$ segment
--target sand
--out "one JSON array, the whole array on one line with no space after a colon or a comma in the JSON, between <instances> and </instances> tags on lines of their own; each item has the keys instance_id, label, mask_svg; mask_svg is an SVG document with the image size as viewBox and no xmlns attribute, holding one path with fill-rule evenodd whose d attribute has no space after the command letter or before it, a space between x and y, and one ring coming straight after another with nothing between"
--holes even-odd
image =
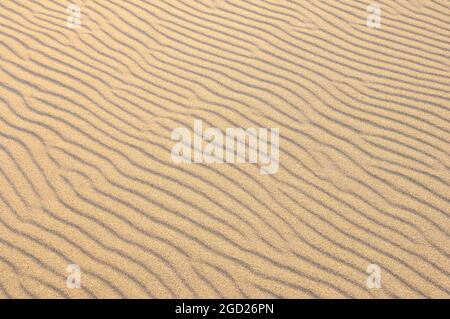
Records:
<instances>
[{"instance_id":1,"label":"sand","mask_svg":"<svg viewBox=\"0 0 450 319\"><path fill-rule=\"evenodd\" d=\"M0 9L0 298L448 298L450 294L450 103L450 2L443 0L377 0L382 13L379 28L367 25L373 1L357 0L295 1L279 0L71 0L3 0ZM178 127L192 128L194 120L201 120L206 128L279 128L279 170L274 174L260 174L260 163L173 163L171 132ZM74 272L73 264L79 266L81 289L71 287ZM66 11L69 4L78 5L81 13Z\"/></svg>"}]
</instances>

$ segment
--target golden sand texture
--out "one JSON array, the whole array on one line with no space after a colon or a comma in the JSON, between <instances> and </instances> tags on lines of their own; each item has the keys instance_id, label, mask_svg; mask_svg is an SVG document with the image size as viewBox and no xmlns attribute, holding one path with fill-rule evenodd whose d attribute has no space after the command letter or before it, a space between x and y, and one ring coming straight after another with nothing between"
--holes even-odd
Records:
<instances>
[{"instance_id":1,"label":"golden sand texture","mask_svg":"<svg viewBox=\"0 0 450 319\"><path fill-rule=\"evenodd\" d=\"M450 3L446 0L376 0L381 9L381 28L367 27L368 6L376 1L338 0L2 0L0 4L0 298L273 298L433 298L450 296L450 123ZM175 164L171 158L171 132L178 127L192 128L194 119L202 120L205 127L280 128L280 165L277 174L260 175L258 164ZM377 264L381 270L381 289L369 289L366 285L368 264ZM68 264L77 264L81 271L81 289L71 289L66 285ZM68 4L80 6L80 26L68 27Z\"/></svg>"}]
</instances>

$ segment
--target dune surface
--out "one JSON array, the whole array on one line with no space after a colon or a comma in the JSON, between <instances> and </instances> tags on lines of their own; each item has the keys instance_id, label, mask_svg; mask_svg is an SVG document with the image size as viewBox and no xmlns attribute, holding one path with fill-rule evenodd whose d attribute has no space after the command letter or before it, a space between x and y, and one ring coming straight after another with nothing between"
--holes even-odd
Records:
<instances>
[{"instance_id":1,"label":"dune surface","mask_svg":"<svg viewBox=\"0 0 450 319\"><path fill-rule=\"evenodd\" d=\"M355 0L71 0L4 0L0 2L0 298L449 298L450 294L450 2L443 0L376 0L381 14L378 27L367 25L375 1ZM202 121L204 128L279 128L279 169L272 174L260 174L261 163L175 163L171 157L173 129L182 127L192 130L195 120ZM381 288L368 287L372 265L378 266ZM73 275L70 264L78 267L81 288L70 287L67 277Z\"/></svg>"}]
</instances>

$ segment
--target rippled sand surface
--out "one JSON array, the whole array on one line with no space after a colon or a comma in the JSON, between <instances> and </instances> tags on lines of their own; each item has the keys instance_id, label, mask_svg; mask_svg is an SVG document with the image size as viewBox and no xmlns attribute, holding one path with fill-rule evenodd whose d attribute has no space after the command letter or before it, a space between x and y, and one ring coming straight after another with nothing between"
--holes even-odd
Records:
<instances>
[{"instance_id":1,"label":"rippled sand surface","mask_svg":"<svg viewBox=\"0 0 450 319\"><path fill-rule=\"evenodd\" d=\"M71 0L1 0L0 5L0 298L331 298L433 298L450 296L450 100L450 2L445 0L380 0L381 28L367 27L368 7L374 1L356 0L291 1L283 0ZM191 128L197 118L207 127L280 128L280 162L277 174L260 175L259 164L175 164L171 158L171 132L178 127ZM369 289L366 284L370 263L381 267L381 289ZM69 289L66 284L69 264L80 266L81 289ZM68 28L69 3L80 6L80 27Z\"/></svg>"}]
</instances>

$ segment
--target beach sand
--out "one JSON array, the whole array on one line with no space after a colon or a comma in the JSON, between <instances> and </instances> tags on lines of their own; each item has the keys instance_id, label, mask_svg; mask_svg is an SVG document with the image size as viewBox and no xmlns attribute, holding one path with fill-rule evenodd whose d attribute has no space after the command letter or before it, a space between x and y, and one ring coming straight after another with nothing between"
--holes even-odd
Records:
<instances>
[{"instance_id":1,"label":"beach sand","mask_svg":"<svg viewBox=\"0 0 450 319\"><path fill-rule=\"evenodd\" d=\"M448 298L450 294L450 58L450 2L443 0L378 0L381 23L374 27L366 20L378 12L372 1L358 0L295 1L279 0L70 0L4 0L0 2L0 298ZM184 127L192 130L194 120L202 120L204 128L279 128L279 169L275 174L261 175L260 163L178 164L171 159L173 129ZM78 266L81 289L71 288L72 279ZM381 277L380 288L373 288L373 276Z\"/></svg>"}]
</instances>

